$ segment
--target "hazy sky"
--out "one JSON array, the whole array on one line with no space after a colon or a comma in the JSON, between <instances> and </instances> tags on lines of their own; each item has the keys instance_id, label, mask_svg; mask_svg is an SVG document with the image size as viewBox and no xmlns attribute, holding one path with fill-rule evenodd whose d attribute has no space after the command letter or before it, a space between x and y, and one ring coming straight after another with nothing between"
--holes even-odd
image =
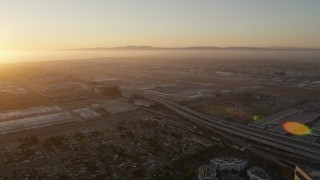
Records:
<instances>
[{"instance_id":1,"label":"hazy sky","mask_svg":"<svg viewBox=\"0 0 320 180\"><path fill-rule=\"evenodd\" d=\"M320 47L320 0L0 0L0 50L50 50L57 49L102 46L106 47L132 45L173 46L281 46L308 47Z\"/></svg>"}]
</instances>

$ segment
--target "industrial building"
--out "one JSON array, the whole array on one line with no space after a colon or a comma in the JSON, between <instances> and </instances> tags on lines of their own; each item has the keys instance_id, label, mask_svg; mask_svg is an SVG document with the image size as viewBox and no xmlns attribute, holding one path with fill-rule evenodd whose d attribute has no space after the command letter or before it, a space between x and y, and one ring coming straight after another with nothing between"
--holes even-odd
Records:
<instances>
[{"instance_id":1,"label":"industrial building","mask_svg":"<svg viewBox=\"0 0 320 180\"><path fill-rule=\"evenodd\" d=\"M56 106L35 106L37 107L33 107L22 109L14 110L3 112L0 113L0 121L4 121L17 119L25 117L28 117L36 115L47 114L62 111L62 110L60 107Z\"/></svg>"},{"instance_id":2,"label":"industrial building","mask_svg":"<svg viewBox=\"0 0 320 180\"><path fill-rule=\"evenodd\" d=\"M112 85L95 85L93 89L94 93L96 93L98 95L102 96L107 95L112 96L119 95L120 93L119 88L118 90L118 86Z\"/></svg>"},{"instance_id":3,"label":"industrial building","mask_svg":"<svg viewBox=\"0 0 320 180\"><path fill-rule=\"evenodd\" d=\"M67 112L59 112L53 114L41 115L30 117L18 119L8 121L0 122L0 134L5 134L22 130L32 129L34 128L48 126L56 124L59 124L67 122L74 121L74 117L71 113Z\"/></svg>"}]
</instances>

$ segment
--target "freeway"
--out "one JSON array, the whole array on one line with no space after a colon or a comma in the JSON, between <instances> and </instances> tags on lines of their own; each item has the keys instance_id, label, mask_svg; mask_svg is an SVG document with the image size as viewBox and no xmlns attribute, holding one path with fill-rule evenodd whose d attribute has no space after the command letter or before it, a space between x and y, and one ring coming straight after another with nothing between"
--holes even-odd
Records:
<instances>
[{"instance_id":1,"label":"freeway","mask_svg":"<svg viewBox=\"0 0 320 180\"><path fill-rule=\"evenodd\" d=\"M279 140L279 137L275 137L270 134L265 134L261 131L257 129L253 130L252 128L248 128L245 126L237 124L233 124L219 123L218 126L225 127L231 130L234 130L238 132L242 132L247 134L248 136L252 136L271 141L278 143L280 143L290 147L307 151L310 153L320 155L320 147L318 147L314 144L310 143L310 146L302 145L294 140L290 139L284 139L283 140L284 136L280 136L283 138ZM187 108L184 108L186 111L196 116L214 124L214 120L211 118L200 113Z\"/></svg>"},{"instance_id":2,"label":"freeway","mask_svg":"<svg viewBox=\"0 0 320 180\"><path fill-rule=\"evenodd\" d=\"M284 151L288 153L294 152L294 153L303 157L306 162L311 159L320 162L320 146L316 144L312 143L307 143L301 144L300 140L298 140L291 138L287 138L284 136L278 137L274 137L274 135L266 134L259 132L261 130L255 130L253 131L245 126L237 124L225 123L213 118L192 110L166 99L162 97L155 96L154 94L137 92L136 94L157 102L167 107L181 115L186 118L196 123L212 127L226 133L235 135L253 141Z\"/></svg>"},{"instance_id":3,"label":"freeway","mask_svg":"<svg viewBox=\"0 0 320 180\"><path fill-rule=\"evenodd\" d=\"M220 123L227 124L232 127L237 127L242 130L244 129L251 132L255 132L259 134L263 134L267 135L268 139L271 137L276 139L277 140L282 140L290 142L293 142L303 146L303 148L308 147L312 147L311 152L315 151L320 153L320 144L318 143L310 142L299 139L293 137L287 136L281 134L270 132L269 131L253 127L235 123L212 117L192 110L185 107L179 106L188 112L195 115L199 116L200 118L204 118L209 121L213 123ZM172 103L176 103L178 102L172 100L171 97L163 95L156 94L151 91L143 91L144 96L145 95L151 95L151 98L161 98L161 100L167 100L167 102ZM305 104L303 105L295 108L302 110L308 107L310 107L310 104Z\"/></svg>"}]
</instances>

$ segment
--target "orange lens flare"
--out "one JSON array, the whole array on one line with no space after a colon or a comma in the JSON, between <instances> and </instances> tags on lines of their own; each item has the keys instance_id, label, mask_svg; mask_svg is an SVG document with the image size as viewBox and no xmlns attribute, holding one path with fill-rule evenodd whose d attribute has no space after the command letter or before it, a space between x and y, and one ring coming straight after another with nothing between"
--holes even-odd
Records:
<instances>
[{"instance_id":1,"label":"orange lens flare","mask_svg":"<svg viewBox=\"0 0 320 180\"><path fill-rule=\"evenodd\" d=\"M296 122L290 121L288 121L284 123L283 122L282 126L285 131L291 134L296 135L301 135L299 136L311 134L311 130L306 125Z\"/></svg>"}]
</instances>

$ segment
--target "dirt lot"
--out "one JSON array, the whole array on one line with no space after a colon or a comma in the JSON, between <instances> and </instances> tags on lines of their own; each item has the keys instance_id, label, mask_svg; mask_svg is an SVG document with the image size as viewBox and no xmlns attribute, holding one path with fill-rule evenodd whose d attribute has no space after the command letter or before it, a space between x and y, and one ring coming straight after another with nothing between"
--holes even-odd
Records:
<instances>
[{"instance_id":1,"label":"dirt lot","mask_svg":"<svg viewBox=\"0 0 320 180\"><path fill-rule=\"evenodd\" d=\"M193 104L189 107L203 113L207 114L211 116L223 118L228 120L245 124L252 122L254 120L256 120L273 113L279 110L278 108L268 105L261 101L254 99L250 98L246 98L242 96L236 96L231 98L214 100L205 99L200 102Z\"/></svg>"}]
</instances>

